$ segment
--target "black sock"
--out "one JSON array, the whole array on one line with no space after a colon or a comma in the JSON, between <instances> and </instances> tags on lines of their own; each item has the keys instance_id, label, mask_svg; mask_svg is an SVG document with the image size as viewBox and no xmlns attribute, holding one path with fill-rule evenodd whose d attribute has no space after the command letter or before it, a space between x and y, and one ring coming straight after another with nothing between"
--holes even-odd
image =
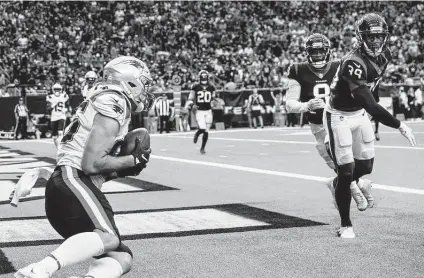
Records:
<instances>
[{"instance_id":1,"label":"black sock","mask_svg":"<svg viewBox=\"0 0 424 278\"><path fill-rule=\"evenodd\" d=\"M204 149L206 145L208 138L208 132L204 132L202 139L202 144L201 148Z\"/></svg>"},{"instance_id":2,"label":"black sock","mask_svg":"<svg viewBox=\"0 0 424 278\"><path fill-rule=\"evenodd\" d=\"M195 138L198 138L199 137L202 132L203 134L203 130L202 129L198 129L195 134Z\"/></svg>"},{"instance_id":3,"label":"black sock","mask_svg":"<svg viewBox=\"0 0 424 278\"><path fill-rule=\"evenodd\" d=\"M350 186L352 179L353 173L354 163L351 164L339 166L337 179L336 182L335 192L336 202L338 207L341 220L341 226L343 227L352 226L350 217L350 213L351 195Z\"/></svg>"},{"instance_id":4,"label":"black sock","mask_svg":"<svg viewBox=\"0 0 424 278\"><path fill-rule=\"evenodd\" d=\"M378 121L375 121L375 133L378 133L379 123Z\"/></svg>"}]
</instances>

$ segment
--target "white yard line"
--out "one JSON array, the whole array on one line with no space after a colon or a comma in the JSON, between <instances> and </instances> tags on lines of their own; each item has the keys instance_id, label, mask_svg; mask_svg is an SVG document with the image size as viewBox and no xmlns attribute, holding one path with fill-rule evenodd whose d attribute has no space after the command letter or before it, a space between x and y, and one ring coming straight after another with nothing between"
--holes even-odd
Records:
<instances>
[{"instance_id":1,"label":"white yard line","mask_svg":"<svg viewBox=\"0 0 424 278\"><path fill-rule=\"evenodd\" d=\"M243 166L220 163L193 160L177 158L161 156L151 155L152 158L156 159L190 164L208 166L219 168L228 169L247 172L270 175L292 178L322 182L326 181L330 177L324 177L285 172L269 170ZM405 193L420 195L424 195L424 189L418 189L386 185L373 183L373 188L382 190ZM32 142L37 142L44 143L53 144L53 141L37 140L32 140ZM406 148L408 147L387 146L377 146L375 147L400 148ZM413 147L409 147L411 149L424 149L424 148ZM285 141L287 142L296 143L300 143L295 141ZM303 142L309 144L314 144L316 143L310 142ZM243 141L247 139L234 139L237 140ZM282 142L277 140L266 140L271 141ZM224 140L229 139L227 138L223 138ZM248 139L251 140L256 140L254 139Z\"/></svg>"},{"instance_id":2,"label":"white yard line","mask_svg":"<svg viewBox=\"0 0 424 278\"><path fill-rule=\"evenodd\" d=\"M170 157L151 155L152 159L156 159L170 161L198 165L227 169L260 174L270 175L291 178L322 182L324 182L330 177L322 177L318 176L308 175L286 172L277 171L255 168L229 164L202 161L192 160ZM413 194L420 195L424 195L424 189L418 189L386 185L373 183L373 188L383 190L397 192Z\"/></svg>"}]
</instances>

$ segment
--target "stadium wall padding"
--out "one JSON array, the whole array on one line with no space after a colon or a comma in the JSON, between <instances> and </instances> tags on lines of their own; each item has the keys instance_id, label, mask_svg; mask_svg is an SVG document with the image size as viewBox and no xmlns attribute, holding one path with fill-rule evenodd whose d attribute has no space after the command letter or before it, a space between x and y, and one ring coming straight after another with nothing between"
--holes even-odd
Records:
<instances>
[{"instance_id":1,"label":"stadium wall padding","mask_svg":"<svg viewBox=\"0 0 424 278\"><path fill-rule=\"evenodd\" d=\"M251 89L247 89L243 90L231 91L218 90L217 92L224 101L225 105L224 116L227 122L231 122L235 126L245 126L247 123L247 117L245 109L243 108L249 96L253 90ZM0 131L9 131L15 127L15 117L13 111L15 106L18 102L18 97L5 97L0 99ZM38 95L36 96L26 96L26 103L31 114L43 114L47 113L47 107L45 95ZM273 91L275 95L280 92L286 93L281 88L265 89L258 89L258 92L263 96L265 103L263 112L266 114L270 114L274 104L270 92ZM380 97L389 97L402 85L387 85L389 86L380 85L379 92ZM71 106L73 111L74 112L83 99L81 95L70 95L70 98L67 104ZM133 116L133 121L136 121L135 125L142 125L144 113L137 116ZM180 98L184 96L188 98L190 91L181 91ZM168 98L173 100L173 93L168 93ZM265 122L268 122L273 118L265 116ZM405 88L406 92L410 87L402 84ZM160 96L161 94L156 95Z\"/></svg>"}]
</instances>

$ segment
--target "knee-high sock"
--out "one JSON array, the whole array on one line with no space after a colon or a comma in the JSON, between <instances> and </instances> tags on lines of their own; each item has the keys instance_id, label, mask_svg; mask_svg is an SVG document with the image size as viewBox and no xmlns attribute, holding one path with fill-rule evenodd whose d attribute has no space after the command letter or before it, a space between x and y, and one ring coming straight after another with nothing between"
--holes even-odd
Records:
<instances>
[{"instance_id":1,"label":"knee-high sock","mask_svg":"<svg viewBox=\"0 0 424 278\"><path fill-rule=\"evenodd\" d=\"M51 275L59 269L65 266L74 264L90 259L91 257L100 255L104 253L104 245L102 240L98 234L94 232L87 232L83 233L77 234L67 239L55 250L47 257L38 263L48 271Z\"/></svg>"},{"instance_id":2,"label":"knee-high sock","mask_svg":"<svg viewBox=\"0 0 424 278\"><path fill-rule=\"evenodd\" d=\"M208 132L204 132L202 139L202 144L201 148L204 149L206 145L208 138Z\"/></svg>"},{"instance_id":3,"label":"knee-high sock","mask_svg":"<svg viewBox=\"0 0 424 278\"><path fill-rule=\"evenodd\" d=\"M377 121L375 121L375 133L378 133L379 126L379 122Z\"/></svg>"},{"instance_id":4,"label":"knee-high sock","mask_svg":"<svg viewBox=\"0 0 424 278\"><path fill-rule=\"evenodd\" d=\"M367 160L356 160L355 158L355 168L353 174L353 181L354 179L357 183L361 177L365 175L369 174L372 172L373 166L374 158Z\"/></svg>"},{"instance_id":5,"label":"knee-high sock","mask_svg":"<svg viewBox=\"0 0 424 278\"><path fill-rule=\"evenodd\" d=\"M335 182L335 192L336 202L338 207L341 220L341 226L344 227L348 226L352 226L350 215L351 194L350 185L353 179L353 175L354 163L349 163L351 164L343 165L338 167L338 173L337 177L334 182Z\"/></svg>"}]
</instances>

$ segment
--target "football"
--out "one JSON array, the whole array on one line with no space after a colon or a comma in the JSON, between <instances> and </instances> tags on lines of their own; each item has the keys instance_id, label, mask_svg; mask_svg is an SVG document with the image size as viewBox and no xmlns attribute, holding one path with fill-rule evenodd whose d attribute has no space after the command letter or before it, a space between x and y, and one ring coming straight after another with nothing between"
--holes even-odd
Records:
<instances>
[{"instance_id":1,"label":"football","mask_svg":"<svg viewBox=\"0 0 424 278\"><path fill-rule=\"evenodd\" d=\"M127 133L122 144L120 149L119 156L130 155L134 150L136 146L135 145L136 137L140 138L141 145L144 150L148 150L150 147L150 136L146 128L138 128Z\"/></svg>"}]
</instances>

